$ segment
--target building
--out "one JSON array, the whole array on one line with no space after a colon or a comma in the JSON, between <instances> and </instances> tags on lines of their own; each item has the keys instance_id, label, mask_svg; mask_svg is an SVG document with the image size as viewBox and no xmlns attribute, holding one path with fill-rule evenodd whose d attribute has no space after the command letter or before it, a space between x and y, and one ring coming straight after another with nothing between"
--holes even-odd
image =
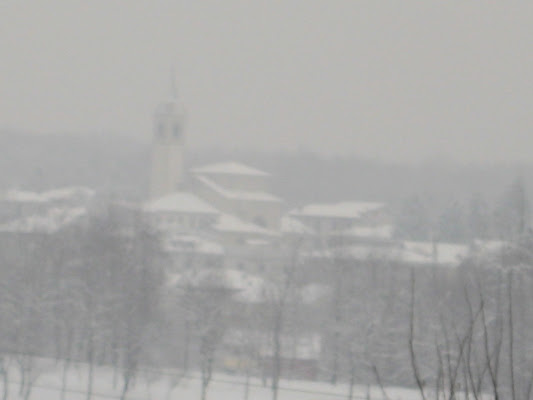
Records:
<instances>
[{"instance_id":1,"label":"building","mask_svg":"<svg viewBox=\"0 0 533 400\"><path fill-rule=\"evenodd\" d=\"M359 260L372 258L394 260L403 264L457 266L464 257L467 247L444 244L402 242L396 239L393 221L387 205L381 202L349 201L321 204L309 204L290 210L282 199L271 192L271 177L269 173L233 160L195 167L187 172L184 161L186 156L185 110L174 89L170 98L155 109L152 139L151 184L148 202L141 207L150 223L165 236L168 249L178 258L191 261L191 254L197 253L197 260L209 253L219 261L208 264L261 273L267 268L282 264L295 246L307 248L306 254L319 259L338 257ZM190 255L184 259L184 252Z\"/></svg>"},{"instance_id":2,"label":"building","mask_svg":"<svg viewBox=\"0 0 533 400\"><path fill-rule=\"evenodd\" d=\"M190 262L191 256L184 258L183 253L195 254L202 253L204 257L210 252L220 258L224 254L224 265L228 267L262 269L263 253L273 253L265 249L278 248L282 234L282 217L285 206L283 200L270 192L270 174L234 161L225 162L196 167L189 171L185 171L185 111L174 89L170 100L161 103L155 110L152 144L151 177L149 199L141 208L151 225L163 234L166 248L177 258L183 259L182 266ZM221 261L211 264L220 265Z\"/></svg>"}]
</instances>

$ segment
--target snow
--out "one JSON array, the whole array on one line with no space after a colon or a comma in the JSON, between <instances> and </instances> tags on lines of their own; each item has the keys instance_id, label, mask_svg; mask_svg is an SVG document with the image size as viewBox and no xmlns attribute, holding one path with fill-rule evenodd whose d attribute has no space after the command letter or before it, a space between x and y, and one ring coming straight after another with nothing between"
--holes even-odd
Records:
<instances>
[{"instance_id":1,"label":"snow","mask_svg":"<svg viewBox=\"0 0 533 400\"><path fill-rule=\"evenodd\" d=\"M422 266L438 265L444 267L457 267L469 255L470 248L466 245L447 243L417 242L408 242L410 241L391 246L353 245L314 251L307 255L311 257L326 258L338 258L351 259L360 261L371 260L382 260L386 262L396 262L409 265Z\"/></svg>"},{"instance_id":2,"label":"snow","mask_svg":"<svg viewBox=\"0 0 533 400\"><path fill-rule=\"evenodd\" d=\"M145 367L137 376L127 396L129 400L154 400L159 399L178 400L195 400L200 398L201 384L201 375L197 372L189 372L185 375L182 370L168 369L157 370ZM332 400L347 397L348 385L343 383L334 385L324 382L280 379L278 400ZM38 366L39 374L33 388L30 400L57 400L60 396L62 376L62 364L51 360ZM237 375L215 373L208 389L207 400L231 400L244 398L246 377ZM94 371L93 400L107 400L113 398L120 398L120 381L116 388L113 387L113 371L111 367L97 366ZM87 376L88 372L86 364L71 362L72 365L67 375L67 383L66 400L82 400L86 399ZM269 400L273 397L269 384L263 385L261 379L253 377L249 380L249 398L255 400ZM387 387L386 392L389 400L420 400L421 396L417 390L397 387ZM10 387L10 398L18 398L17 394L19 378L14 366L9 374L11 382ZM367 398L367 385L354 385L354 399ZM380 387L370 386L371 398L375 400L384 400ZM458 395L458 399L464 398Z\"/></svg>"},{"instance_id":3,"label":"snow","mask_svg":"<svg viewBox=\"0 0 533 400\"><path fill-rule=\"evenodd\" d=\"M209 283L216 282L221 288L225 288L234 292L233 299L239 302L246 303L258 303L264 301L266 292L269 286L265 280L259 277L246 272L234 269L206 269L202 270L190 270L180 274L173 274L169 276L168 283L168 287L174 287L199 286L203 283Z\"/></svg>"},{"instance_id":4,"label":"snow","mask_svg":"<svg viewBox=\"0 0 533 400\"><path fill-rule=\"evenodd\" d=\"M332 235L337 235L342 236L363 238L376 239L381 239L383 240L392 239L394 231L394 226L390 225L379 225L377 226L355 226L343 231L333 232Z\"/></svg>"},{"instance_id":5,"label":"snow","mask_svg":"<svg viewBox=\"0 0 533 400\"><path fill-rule=\"evenodd\" d=\"M55 207L47 210L45 214L41 215L36 215L16 220L0 225L0 231L7 232L30 232L53 233L79 220L87 215L87 211L84 207L64 208L59 208Z\"/></svg>"},{"instance_id":6,"label":"snow","mask_svg":"<svg viewBox=\"0 0 533 400\"><path fill-rule=\"evenodd\" d=\"M436 263L440 265L454 266L458 266L462 260L466 258L470 250L468 246L466 245L447 243L417 242L406 241L403 245L404 249L402 258L404 262L416 264L425 264Z\"/></svg>"},{"instance_id":7,"label":"snow","mask_svg":"<svg viewBox=\"0 0 533 400\"><path fill-rule=\"evenodd\" d=\"M224 174L237 175L260 176L270 176L270 174L240 163L234 162L224 162L222 163L217 163L195 168L192 170L194 173L207 174Z\"/></svg>"},{"instance_id":8,"label":"snow","mask_svg":"<svg viewBox=\"0 0 533 400\"><path fill-rule=\"evenodd\" d=\"M168 281L168 286L173 287L198 287L204 284L208 285L214 282L220 287L227 287L223 279L224 270L216 269L191 269L193 270L188 270L180 274L170 274Z\"/></svg>"},{"instance_id":9,"label":"snow","mask_svg":"<svg viewBox=\"0 0 533 400\"><path fill-rule=\"evenodd\" d=\"M287 359L310 360L319 360L322 346L320 334L303 334L297 337L283 335L280 337L281 345L281 357ZM241 345L251 338L254 340L258 348L259 354L263 357L272 357L274 352L273 349L271 334L263 331L242 330L238 329L230 329L225 336L225 343L232 345Z\"/></svg>"},{"instance_id":10,"label":"snow","mask_svg":"<svg viewBox=\"0 0 533 400\"><path fill-rule=\"evenodd\" d=\"M198 236L190 235L175 235L165 239L165 247L167 251L190 253L196 253L216 255L220 255L224 254L224 247L218 243Z\"/></svg>"},{"instance_id":11,"label":"snow","mask_svg":"<svg viewBox=\"0 0 533 400\"><path fill-rule=\"evenodd\" d=\"M479 240L475 240L472 247L473 255L478 258L489 259L499 257L501 257L502 252L511 247L511 243L509 242L498 240L481 240L477 239Z\"/></svg>"},{"instance_id":12,"label":"snow","mask_svg":"<svg viewBox=\"0 0 533 400\"><path fill-rule=\"evenodd\" d=\"M251 246L265 246L270 244L270 241L263 239L257 239L251 238L253 239L248 239L244 242L247 242L245 243Z\"/></svg>"},{"instance_id":13,"label":"snow","mask_svg":"<svg viewBox=\"0 0 533 400\"><path fill-rule=\"evenodd\" d=\"M234 216L227 214L220 214L218 221L214 224L214 229L221 232L236 233L250 234L254 234L268 236L278 236L278 233L261 227L252 223L246 222Z\"/></svg>"},{"instance_id":14,"label":"snow","mask_svg":"<svg viewBox=\"0 0 533 400\"><path fill-rule=\"evenodd\" d=\"M385 207L385 203L369 202L338 202L340 203L316 204L311 204L294 210L289 213L291 216L308 217L319 217L340 218L357 219L369 212L378 210Z\"/></svg>"},{"instance_id":15,"label":"snow","mask_svg":"<svg viewBox=\"0 0 533 400\"><path fill-rule=\"evenodd\" d=\"M199 175L197 179L212 190L225 197L238 200L251 201L276 202L283 202L280 198L273 195L269 193L258 191L250 191L236 190L224 188L214 182L205 176Z\"/></svg>"},{"instance_id":16,"label":"snow","mask_svg":"<svg viewBox=\"0 0 533 400\"><path fill-rule=\"evenodd\" d=\"M331 291L330 287L324 284L312 283L314 284L309 284L301 288L300 293L301 298L304 304L312 304L317 302L327 296Z\"/></svg>"},{"instance_id":17,"label":"snow","mask_svg":"<svg viewBox=\"0 0 533 400\"><path fill-rule=\"evenodd\" d=\"M153 201L147 204L144 208L146 212L171 212L184 213L207 214L217 214L220 212L203 200L191 193L187 192L177 192Z\"/></svg>"},{"instance_id":18,"label":"snow","mask_svg":"<svg viewBox=\"0 0 533 400\"><path fill-rule=\"evenodd\" d=\"M284 216L281 220L281 232L289 234L303 234L301 235L309 234L313 234L313 230L298 220L289 216Z\"/></svg>"},{"instance_id":19,"label":"snow","mask_svg":"<svg viewBox=\"0 0 533 400\"><path fill-rule=\"evenodd\" d=\"M46 203L56 201L66 200L78 198L82 198L86 199L94 196L94 190L80 186L74 186L72 187L66 187L43 192L39 192L23 191L15 189L9 190L6 193L3 200L12 202L33 203Z\"/></svg>"},{"instance_id":20,"label":"snow","mask_svg":"<svg viewBox=\"0 0 533 400\"><path fill-rule=\"evenodd\" d=\"M261 278L243 271L232 269L224 271L224 278L227 285L236 291L234 298L236 300L245 303L256 303L264 301L264 294L267 283Z\"/></svg>"}]
</instances>

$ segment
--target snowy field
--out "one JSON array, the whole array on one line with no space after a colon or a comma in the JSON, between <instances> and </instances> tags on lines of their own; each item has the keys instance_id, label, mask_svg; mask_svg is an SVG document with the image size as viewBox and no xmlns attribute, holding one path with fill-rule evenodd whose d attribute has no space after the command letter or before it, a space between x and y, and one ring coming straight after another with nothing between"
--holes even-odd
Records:
<instances>
[{"instance_id":1,"label":"snowy field","mask_svg":"<svg viewBox=\"0 0 533 400\"><path fill-rule=\"evenodd\" d=\"M171 383L176 375L171 371L158 373L145 371L140 374L127 396L127 400L199 400L201 389L200 375L194 373L180 379L173 388ZM348 385L332 385L325 383L298 381L280 381L279 400L315 400L346 399L348 395ZM61 400L62 374L62 365L51 361L40 362L34 373L35 381L30 400ZM245 378L233 375L215 374L208 390L207 400L245 400ZM114 374L111 368L99 367L95 370L92 398L96 400L111 399L119 399L122 381L119 376L114 389ZM70 367L67 377L68 382L65 400L86 400L87 376L86 366L77 365ZM250 381L248 400L269 400L272 396L269 386L263 386L261 380L253 378ZM387 388L386 392L389 400L419 400L420 396L416 390L397 388ZM9 399L20 399L18 392L20 377L13 365L10 369ZM367 386L355 386L353 399L367 399ZM380 388L371 387L370 398L374 400L386 400Z\"/></svg>"}]
</instances>

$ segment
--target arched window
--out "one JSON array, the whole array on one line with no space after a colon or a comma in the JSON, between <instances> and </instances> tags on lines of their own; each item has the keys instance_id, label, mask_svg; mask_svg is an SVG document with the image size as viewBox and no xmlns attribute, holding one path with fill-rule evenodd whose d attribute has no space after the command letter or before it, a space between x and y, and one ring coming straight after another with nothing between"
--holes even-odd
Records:
<instances>
[{"instance_id":1,"label":"arched window","mask_svg":"<svg viewBox=\"0 0 533 400\"><path fill-rule=\"evenodd\" d=\"M173 134L175 138L179 138L181 135L181 129L179 124L174 124L173 129Z\"/></svg>"},{"instance_id":2,"label":"arched window","mask_svg":"<svg viewBox=\"0 0 533 400\"><path fill-rule=\"evenodd\" d=\"M253 220L253 222L257 225L262 227L266 227L267 226L266 222L263 217L259 216L256 216Z\"/></svg>"},{"instance_id":3,"label":"arched window","mask_svg":"<svg viewBox=\"0 0 533 400\"><path fill-rule=\"evenodd\" d=\"M164 138L165 131L165 127L163 123L161 122L160 122L157 127L157 136L160 138Z\"/></svg>"}]
</instances>

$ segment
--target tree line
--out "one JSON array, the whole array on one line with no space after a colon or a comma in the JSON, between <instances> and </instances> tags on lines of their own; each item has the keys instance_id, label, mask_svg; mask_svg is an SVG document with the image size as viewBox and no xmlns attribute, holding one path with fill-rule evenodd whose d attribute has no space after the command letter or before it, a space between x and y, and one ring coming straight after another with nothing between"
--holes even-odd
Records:
<instances>
[{"instance_id":1,"label":"tree line","mask_svg":"<svg viewBox=\"0 0 533 400\"><path fill-rule=\"evenodd\" d=\"M298 241L285 244L285 254L261 276L267 282L260 301L249 303L236 300L234 290L224 282L223 269L194 264L184 268L210 271L194 281L171 282L168 272L171 261L162 249L161 238L140 220L127 222L110 212L92 217L86 225L69 228L53 235L27 234L2 234L0 242L0 376L4 383L3 399L9 398L9 374L17 367L19 396L28 399L40 371L36 360L40 357L58 360L62 368L62 399L66 398L69 372L80 362L85 364L87 400L93 398L95 370L100 364L112 367L112 380L124 400L142 371L171 368L173 385L178 385L185 374L197 370L201 377L201 397L206 400L214 372L224 370L223 358L230 354L241 361L234 371L247 377L258 376L270 387L273 400L278 398L280 379L291 376L289 355L295 352L300 338L317 332L321 339L317 378L335 384L348 383L347 399L354 399L356 385L367 385L369 398L377 386L386 399L388 385L414 386L425 399L453 399L460 395L478 399L488 393L495 398L530 399L533 385L533 360L532 351L533 313L530 308L533 290L533 238L526 230L485 257L472 257L454 270L433 265L416 267L378 258L355 260L338 254L319 260L306 257L306 244ZM322 295L308 301L302 293L311 285L323 287ZM237 331L244 334L231 343L226 339ZM245 386L242 397L248 399L250 386Z\"/></svg>"}]
</instances>

